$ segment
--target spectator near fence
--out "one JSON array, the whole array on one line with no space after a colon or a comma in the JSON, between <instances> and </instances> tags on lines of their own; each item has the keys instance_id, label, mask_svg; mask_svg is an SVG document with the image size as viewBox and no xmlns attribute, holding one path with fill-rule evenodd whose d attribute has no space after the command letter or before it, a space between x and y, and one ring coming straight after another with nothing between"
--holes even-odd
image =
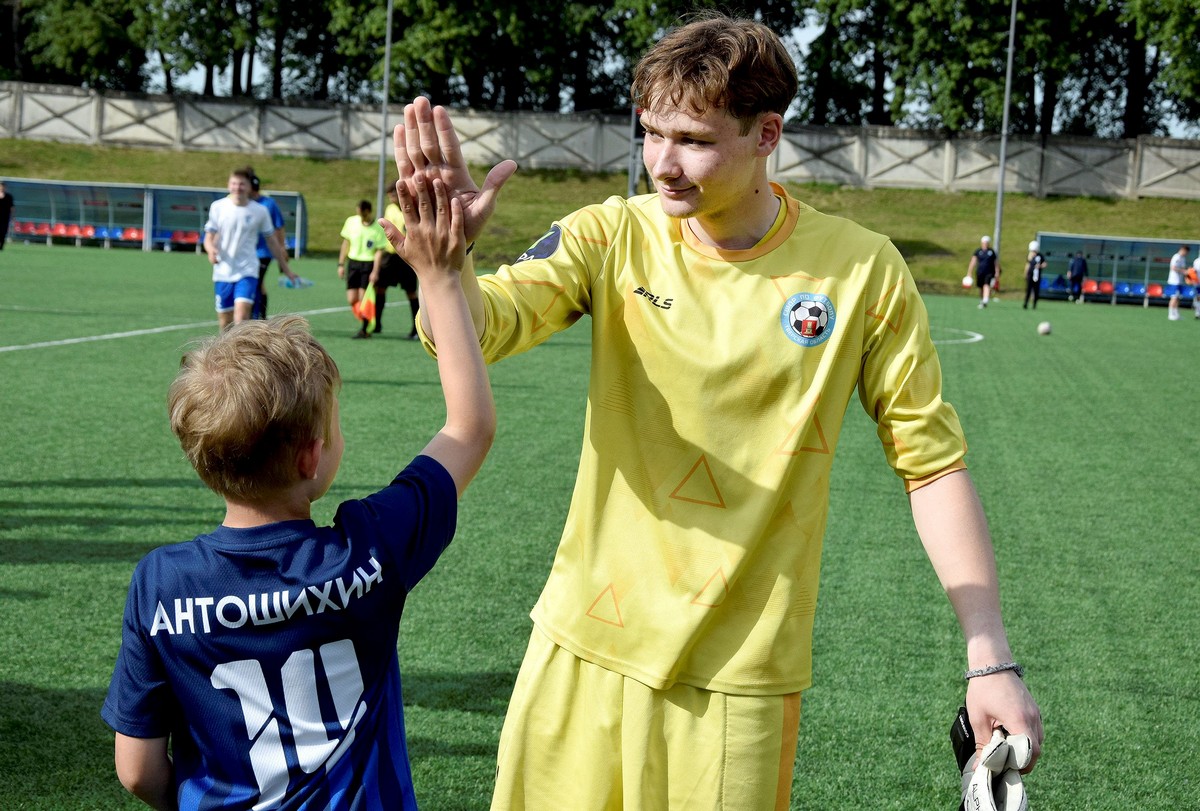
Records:
<instances>
[{"instance_id":1,"label":"spectator near fence","mask_svg":"<svg viewBox=\"0 0 1200 811\"><path fill-rule=\"evenodd\" d=\"M1172 291L1168 304L1168 319L1174 321L1180 320L1179 304L1182 288L1185 283L1185 274L1189 266L1188 259L1189 249L1188 245L1181 245L1177 253L1171 257L1168 275L1168 285L1172 287Z\"/></svg>"},{"instance_id":2,"label":"spectator near fence","mask_svg":"<svg viewBox=\"0 0 1200 811\"><path fill-rule=\"evenodd\" d=\"M1067 300L1079 303L1083 301L1082 289L1084 280L1088 275L1088 264L1081 251L1076 251L1075 256L1071 259L1068 269L1069 294Z\"/></svg>"},{"instance_id":3,"label":"spectator near fence","mask_svg":"<svg viewBox=\"0 0 1200 811\"><path fill-rule=\"evenodd\" d=\"M1045 258L1040 252L1040 243L1035 240L1029 243L1028 248L1027 266L1025 272L1025 294L1023 309L1028 308L1031 296L1035 310L1039 297L1042 274L1047 264Z\"/></svg>"},{"instance_id":4,"label":"spectator near fence","mask_svg":"<svg viewBox=\"0 0 1200 811\"><path fill-rule=\"evenodd\" d=\"M7 191L4 183L0 180L0 250L3 249L8 233L14 202L12 195Z\"/></svg>"}]
</instances>

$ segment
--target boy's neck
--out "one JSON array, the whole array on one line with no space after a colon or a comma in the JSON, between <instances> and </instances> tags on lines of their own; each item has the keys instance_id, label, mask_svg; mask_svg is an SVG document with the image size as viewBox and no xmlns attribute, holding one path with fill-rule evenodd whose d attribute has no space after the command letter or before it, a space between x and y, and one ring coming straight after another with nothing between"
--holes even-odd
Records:
<instances>
[{"instance_id":1,"label":"boy's neck","mask_svg":"<svg viewBox=\"0 0 1200 811\"><path fill-rule=\"evenodd\" d=\"M311 519L311 503L306 499L267 500L257 503L237 502L226 498L227 511L221 525L236 529L252 528L285 521Z\"/></svg>"},{"instance_id":2,"label":"boy's neck","mask_svg":"<svg viewBox=\"0 0 1200 811\"><path fill-rule=\"evenodd\" d=\"M724 250L744 250L752 248L769 232L776 222L783 202L769 185L762 197L755 196L747 200L745 207L738 211L736 216L727 216L723 218L710 218L692 217L685 220L684 224L702 243Z\"/></svg>"}]
</instances>

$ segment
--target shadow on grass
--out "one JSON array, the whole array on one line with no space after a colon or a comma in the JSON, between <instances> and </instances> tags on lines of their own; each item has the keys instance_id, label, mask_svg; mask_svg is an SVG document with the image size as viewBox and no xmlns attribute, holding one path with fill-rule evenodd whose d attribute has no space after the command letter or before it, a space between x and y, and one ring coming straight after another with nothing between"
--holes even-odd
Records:
<instances>
[{"instance_id":1,"label":"shadow on grass","mask_svg":"<svg viewBox=\"0 0 1200 811\"><path fill-rule=\"evenodd\" d=\"M952 256L955 252L938 243L920 239L906 239L894 238L893 243L902 256L908 261L920 256Z\"/></svg>"},{"instance_id":2,"label":"shadow on grass","mask_svg":"<svg viewBox=\"0 0 1200 811\"><path fill-rule=\"evenodd\" d=\"M89 563L136 562L154 547L186 539L220 517L220 506L214 502L204 503L196 499L208 499L208 491L199 480L172 478L60 478L56 479L0 481L0 489L19 497L0 500L0 564L33 565L64 563ZM39 497L19 498L22 492L33 492ZM73 500L73 495L85 495L85 500ZM170 490L182 491L177 498Z\"/></svg>"},{"instance_id":3,"label":"shadow on grass","mask_svg":"<svg viewBox=\"0 0 1200 811\"><path fill-rule=\"evenodd\" d=\"M125 808L129 798L118 782L113 767L113 734L98 716L105 694L105 689L54 689L6 681L0 681L0 764L0 808Z\"/></svg>"},{"instance_id":4,"label":"shadow on grass","mask_svg":"<svg viewBox=\"0 0 1200 811\"><path fill-rule=\"evenodd\" d=\"M58 479L32 480L0 480L0 489L33 489L42 488L57 489L61 488L76 489L98 488L109 489L140 488L170 488L203 489L203 484L197 479L157 478L60 478Z\"/></svg>"},{"instance_id":5,"label":"shadow on grass","mask_svg":"<svg viewBox=\"0 0 1200 811\"><path fill-rule=\"evenodd\" d=\"M5 542L0 548L0 565L29 565L98 563L137 562L152 550L171 542L151 541L143 542L91 541L84 542L77 539L64 539L60 537L47 537ZM179 537L181 541L191 538Z\"/></svg>"},{"instance_id":6,"label":"shadow on grass","mask_svg":"<svg viewBox=\"0 0 1200 811\"><path fill-rule=\"evenodd\" d=\"M113 769L113 733L99 717L106 689L55 689L0 680L0 778L0 808L115 808L133 805L118 782ZM484 713L498 716L503 714L516 673L485 673L413 672L404 675L405 702L435 710ZM433 736L411 736L409 749L414 760L431 758L482 759L482 776L489 777L495 755L495 741L490 738L452 741Z\"/></svg>"},{"instance_id":7,"label":"shadow on grass","mask_svg":"<svg viewBox=\"0 0 1200 811\"><path fill-rule=\"evenodd\" d=\"M406 670L402 666L402 679L405 704L429 710L477 713L501 716L506 712L507 706L516 677L516 672L489 672L473 673Z\"/></svg>"}]
</instances>

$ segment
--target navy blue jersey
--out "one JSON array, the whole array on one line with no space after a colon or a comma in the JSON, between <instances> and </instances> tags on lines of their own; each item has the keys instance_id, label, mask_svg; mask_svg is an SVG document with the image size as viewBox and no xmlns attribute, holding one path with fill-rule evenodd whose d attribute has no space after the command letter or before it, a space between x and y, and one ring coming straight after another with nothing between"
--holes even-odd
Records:
<instances>
[{"instance_id":1,"label":"navy blue jersey","mask_svg":"<svg viewBox=\"0 0 1200 811\"><path fill-rule=\"evenodd\" d=\"M265 206L270 213L272 223L275 229L283 228L285 221L281 210L278 205L272 198L265 196L260 196L256 201ZM271 259L273 256L268 245L265 235L260 234L257 239L256 250L257 256L261 259Z\"/></svg>"},{"instance_id":2,"label":"navy blue jersey","mask_svg":"<svg viewBox=\"0 0 1200 811\"><path fill-rule=\"evenodd\" d=\"M396 636L407 592L428 572L450 541L456 525L457 497L453 479L435 459L417 457L389 486L363 500L340 504L332 527L318 527L310 520L288 521L250 529L219 528L192 541L153 550L136 567L126 604L122 643L101 717L118 732L138 739L170 736L180 809L416 809L404 731Z\"/></svg>"},{"instance_id":3,"label":"navy blue jersey","mask_svg":"<svg viewBox=\"0 0 1200 811\"><path fill-rule=\"evenodd\" d=\"M987 276L994 275L996 262L996 253L990 248L980 248L974 252L977 262L977 272L979 276Z\"/></svg>"}]
</instances>

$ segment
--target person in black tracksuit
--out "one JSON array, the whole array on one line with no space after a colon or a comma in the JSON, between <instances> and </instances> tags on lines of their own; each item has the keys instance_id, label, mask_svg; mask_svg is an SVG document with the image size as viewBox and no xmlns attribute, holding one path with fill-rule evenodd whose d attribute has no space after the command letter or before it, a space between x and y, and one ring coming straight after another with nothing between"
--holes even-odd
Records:
<instances>
[{"instance_id":1,"label":"person in black tracksuit","mask_svg":"<svg viewBox=\"0 0 1200 811\"><path fill-rule=\"evenodd\" d=\"M1025 272L1025 295L1023 308L1028 308L1031 295L1034 309L1036 308L1040 293L1040 284L1043 272L1046 266L1046 260L1040 252L1040 245L1036 240L1030 242L1028 248L1027 266Z\"/></svg>"}]
</instances>

